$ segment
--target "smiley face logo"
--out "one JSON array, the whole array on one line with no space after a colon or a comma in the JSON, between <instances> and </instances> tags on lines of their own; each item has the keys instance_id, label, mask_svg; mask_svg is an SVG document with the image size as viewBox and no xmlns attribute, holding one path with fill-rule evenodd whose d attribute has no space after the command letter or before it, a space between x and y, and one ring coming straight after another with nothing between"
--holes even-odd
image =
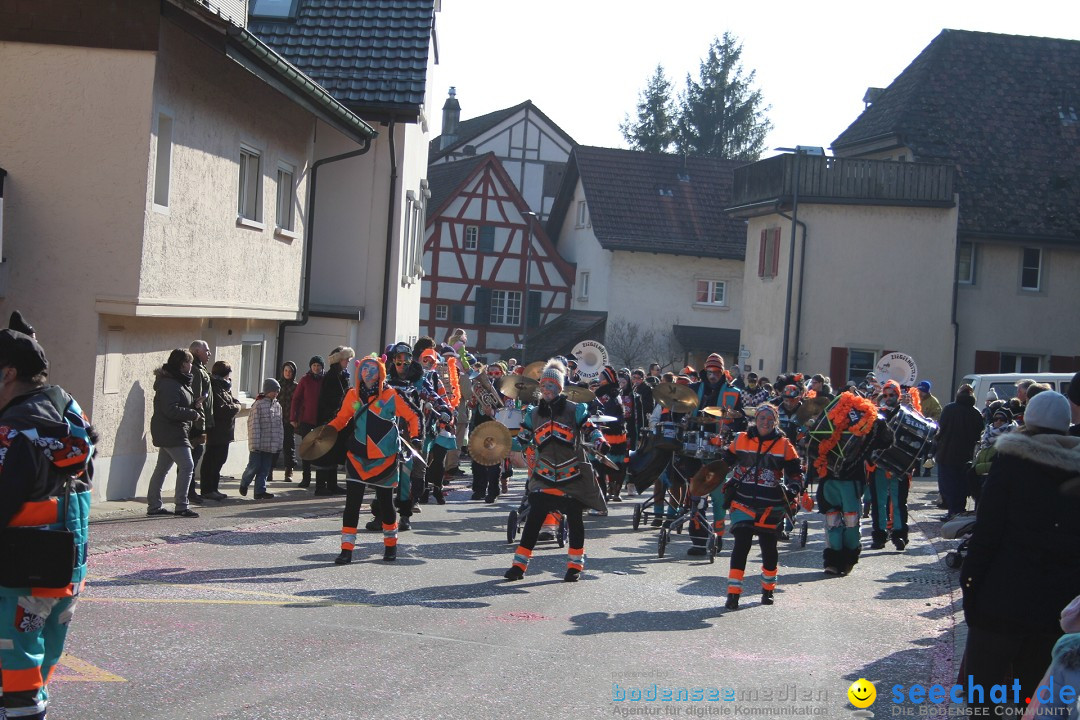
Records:
<instances>
[{"instance_id":1,"label":"smiley face logo","mask_svg":"<svg viewBox=\"0 0 1080 720\"><path fill-rule=\"evenodd\" d=\"M847 695L850 703L857 708L867 708L876 700L876 689L874 684L863 678L860 678L849 687Z\"/></svg>"}]
</instances>

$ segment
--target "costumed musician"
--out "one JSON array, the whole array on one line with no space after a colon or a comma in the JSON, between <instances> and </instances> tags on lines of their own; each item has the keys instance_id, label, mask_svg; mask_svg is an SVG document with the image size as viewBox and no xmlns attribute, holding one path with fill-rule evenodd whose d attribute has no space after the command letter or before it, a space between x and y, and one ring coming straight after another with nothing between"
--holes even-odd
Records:
<instances>
[{"instance_id":1,"label":"costumed musician","mask_svg":"<svg viewBox=\"0 0 1080 720\"><path fill-rule=\"evenodd\" d=\"M870 495L872 528L870 549L884 549L886 540L891 540L896 550L903 551L909 542L907 501L912 479L910 473L900 476L868 461L866 465ZM885 382L878 397L879 411L888 422L900 411L900 405L906 405L921 414L921 408L917 407L916 401L909 392L905 392L895 380L890 379Z\"/></svg>"},{"instance_id":2,"label":"costumed musician","mask_svg":"<svg viewBox=\"0 0 1080 720\"><path fill-rule=\"evenodd\" d=\"M440 372L439 356L432 348L421 352L421 364L446 407L439 410L437 416L434 404L432 408L434 436L428 454L428 464L425 481L425 490L420 501L426 503L429 493L434 496L438 504L445 504L444 486L446 459L449 452L457 448L455 421L457 408L461 401L461 392L459 367L457 357L452 353L445 357L445 364L446 382L443 382Z\"/></svg>"},{"instance_id":3,"label":"costumed musician","mask_svg":"<svg viewBox=\"0 0 1080 720\"><path fill-rule=\"evenodd\" d=\"M384 561L396 561L398 526L393 493L403 479L408 479L408 469L400 457L401 423L407 427L407 437L415 443L420 439L420 417L398 391L386 384L386 367L373 355L362 359L358 366L359 381L348 392L337 415L328 424L340 433L353 421L354 429L347 441L346 501L343 516L341 553L335 560L336 565L351 563L355 544L360 511L366 486L371 485L374 489L383 533Z\"/></svg>"},{"instance_id":4,"label":"costumed musician","mask_svg":"<svg viewBox=\"0 0 1080 720\"><path fill-rule=\"evenodd\" d=\"M616 420L601 425L601 432L609 448L608 458L618 466L617 470L601 463L594 464L599 474L602 489L606 500L614 502L622 502L621 493L629 458L628 449L628 439L625 421L624 410L617 373L611 365L605 365L598 376L599 384L595 390L596 398L593 402L593 409L599 414L616 418Z\"/></svg>"},{"instance_id":5,"label":"costumed musician","mask_svg":"<svg viewBox=\"0 0 1080 720\"><path fill-rule=\"evenodd\" d=\"M498 390L498 382L505 374L505 366L499 362L481 368L480 373L473 381L472 414L470 422L470 432L486 422L495 422L495 415L497 410L505 407L507 399ZM490 465L482 465L475 456L472 460L473 487L471 500L481 500L492 505L500 494L501 482L505 461Z\"/></svg>"},{"instance_id":6,"label":"costumed musician","mask_svg":"<svg viewBox=\"0 0 1080 720\"><path fill-rule=\"evenodd\" d=\"M729 573L726 609L737 609L742 592L746 561L755 534L762 554L762 605L771 605L776 584L778 565L777 543L783 523L794 499L801 493L803 485L802 465L794 446L778 426L779 414L775 406L767 403L757 407L753 427L737 434L724 453L723 460L734 469L723 491L723 498L713 498L728 507L728 519L734 540Z\"/></svg>"},{"instance_id":7,"label":"costumed musician","mask_svg":"<svg viewBox=\"0 0 1080 720\"><path fill-rule=\"evenodd\" d=\"M566 366L557 360L552 360L543 369L539 383L541 397L539 405L527 408L516 441L529 452L533 460L527 484L529 509L512 565L503 576L508 580L520 580L526 572L542 525L550 512L562 511L566 519L568 530L568 562L564 581L577 582L583 570L585 530L582 514L586 507L602 512L606 512L606 504L592 473L592 464L586 459L582 443L591 443L598 453L606 453L609 449L601 433L588 420L589 411L586 404L573 402L561 394L566 381Z\"/></svg>"},{"instance_id":8,"label":"costumed musician","mask_svg":"<svg viewBox=\"0 0 1080 720\"><path fill-rule=\"evenodd\" d=\"M652 427L651 417L655 404L650 385L645 380L645 371L641 368L636 368L631 373L631 389L633 424L636 432L636 436L633 441L635 448L641 448Z\"/></svg>"},{"instance_id":9,"label":"costumed musician","mask_svg":"<svg viewBox=\"0 0 1080 720\"><path fill-rule=\"evenodd\" d=\"M413 346L401 342L388 346L384 353L390 362L387 366L386 384L393 388L420 419L421 429L418 438L422 445L434 437L432 417L427 416L424 405L436 401L440 402L440 413L445 403L438 400L437 394L420 364L418 354L433 344L430 338L422 338ZM399 531L411 530L411 517L426 486L425 479L426 468L410 456L404 460L408 473L400 480L396 500L400 512ZM372 512L376 517L367 524L368 529L377 529L381 513L376 500L372 507ZM419 452L427 454L422 446Z\"/></svg>"}]
</instances>

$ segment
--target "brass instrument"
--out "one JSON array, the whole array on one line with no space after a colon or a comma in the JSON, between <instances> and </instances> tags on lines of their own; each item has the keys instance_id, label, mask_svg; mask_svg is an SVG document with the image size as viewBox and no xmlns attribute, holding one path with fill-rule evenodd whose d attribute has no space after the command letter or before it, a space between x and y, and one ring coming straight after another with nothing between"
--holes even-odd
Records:
<instances>
[{"instance_id":1,"label":"brass instrument","mask_svg":"<svg viewBox=\"0 0 1080 720\"><path fill-rule=\"evenodd\" d=\"M495 411L503 409L504 405L498 393L487 376L486 370L486 366L481 368L477 375L472 380L472 394L484 411L491 416Z\"/></svg>"}]
</instances>

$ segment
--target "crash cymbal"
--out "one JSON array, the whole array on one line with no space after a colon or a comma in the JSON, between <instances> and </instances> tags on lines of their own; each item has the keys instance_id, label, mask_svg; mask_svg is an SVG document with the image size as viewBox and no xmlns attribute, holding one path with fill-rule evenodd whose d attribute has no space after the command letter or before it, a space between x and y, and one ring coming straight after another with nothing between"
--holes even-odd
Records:
<instances>
[{"instance_id":1,"label":"crash cymbal","mask_svg":"<svg viewBox=\"0 0 1080 720\"><path fill-rule=\"evenodd\" d=\"M796 419L800 424L805 425L810 419L819 415L829 402L829 398L825 397L816 397L803 401L801 406L796 412Z\"/></svg>"},{"instance_id":2,"label":"crash cymbal","mask_svg":"<svg viewBox=\"0 0 1080 720\"><path fill-rule=\"evenodd\" d=\"M519 399L526 402L532 402L538 394L539 385L537 380L519 375L514 374L505 376L499 380L498 389L504 396L514 399Z\"/></svg>"},{"instance_id":3,"label":"crash cymbal","mask_svg":"<svg viewBox=\"0 0 1080 720\"><path fill-rule=\"evenodd\" d=\"M300 444L298 453L303 460L312 461L321 458L334 448L338 435L338 431L329 425L323 425L312 430L304 437Z\"/></svg>"},{"instance_id":4,"label":"crash cymbal","mask_svg":"<svg viewBox=\"0 0 1080 720\"><path fill-rule=\"evenodd\" d=\"M609 468L615 470L620 470L619 466L607 456L601 453L594 448L587 446L582 446L583 448L590 457L598 461Z\"/></svg>"},{"instance_id":5,"label":"crash cymbal","mask_svg":"<svg viewBox=\"0 0 1080 720\"><path fill-rule=\"evenodd\" d=\"M591 423L595 424L599 424L615 422L619 419L615 417L607 415L595 415L587 418Z\"/></svg>"},{"instance_id":6,"label":"crash cymbal","mask_svg":"<svg viewBox=\"0 0 1080 720\"><path fill-rule=\"evenodd\" d=\"M713 414L704 414L700 415L692 416L686 418L686 420L689 424L704 425L712 425L720 422L720 417Z\"/></svg>"},{"instance_id":7,"label":"crash cymbal","mask_svg":"<svg viewBox=\"0 0 1080 720\"><path fill-rule=\"evenodd\" d=\"M596 398L595 393L587 388L574 385L568 385L563 388L563 393L571 402L585 403L590 402Z\"/></svg>"},{"instance_id":8,"label":"crash cymbal","mask_svg":"<svg viewBox=\"0 0 1080 720\"><path fill-rule=\"evenodd\" d=\"M523 372L523 376L538 381L540 377L546 362L541 360L542 361L536 361L525 366Z\"/></svg>"},{"instance_id":9,"label":"crash cymbal","mask_svg":"<svg viewBox=\"0 0 1080 720\"><path fill-rule=\"evenodd\" d=\"M678 413L687 413L696 409L698 402L697 396L688 386L670 383L661 383L652 388L654 400L670 411Z\"/></svg>"},{"instance_id":10,"label":"crash cymbal","mask_svg":"<svg viewBox=\"0 0 1080 720\"><path fill-rule=\"evenodd\" d=\"M495 465L506 459L510 454L512 443L510 432L506 427L495 421L480 423L470 434L468 446L469 455L482 465Z\"/></svg>"},{"instance_id":11,"label":"crash cymbal","mask_svg":"<svg viewBox=\"0 0 1080 720\"><path fill-rule=\"evenodd\" d=\"M709 415L715 418L721 418L725 416L726 408L718 406L712 406L701 409L703 414Z\"/></svg>"}]
</instances>

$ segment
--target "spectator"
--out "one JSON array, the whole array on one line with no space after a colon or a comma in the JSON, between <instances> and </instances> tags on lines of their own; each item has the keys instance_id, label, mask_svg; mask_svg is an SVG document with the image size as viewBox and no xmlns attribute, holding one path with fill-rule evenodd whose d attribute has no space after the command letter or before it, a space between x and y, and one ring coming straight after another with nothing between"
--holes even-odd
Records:
<instances>
[{"instance_id":1,"label":"spectator","mask_svg":"<svg viewBox=\"0 0 1080 720\"><path fill-rule=\"evenodd\" d=\"M1025 407L1028 401L1028 389L1037 382L1032 379L1022 379L1015 384L1016 390L1016 394L1015 398L1020 405L1019 410L1013 409L1014 416L1017 423L1021 425L1024 424L1023 415Z\"/></svg>"},{"instance_id":2,"label":"spectator","mask_svg":"<svg viewBox=\"0 0 1080 720\"><path fill-rule=\"evenodd\" d=\"M983 483L990 470L993 459L997 452L994 446L996 441L999 436L1016 430L1018 426L1013 422L1011 413L1006 407L1002 406L993 411L990 424L986 428L976 447L973 463L973 470L976 477L975 486L973 492L977 509Z\"/></svg>"},{"instance_id":3,"label":"spectator","mask_svg":"<svg viewBox=\"0 0 1080 720\"><path fill-rule=\"evenodd\" d=\"M69 626L86 577L88 524L91 503L92 457L97 436L76 401L59 386L46 385L49 363L42 348L33 338L17 330L0 330L0 422L2 426L0 476L0 526L6 533L56 531L70 531L76 544L72 566L72 539L62 554L41 545L15 563L11 557L4 557L8 577L0 591L0 659L3 675L0 717L44 719L49 703L48 683L63 652ZM52 588L29 587L38 574L57 574Z\"/></svg>"},{"instance_id":4,"label":"spectator","mask_svg":"<svg viewBox=\"0 0 1080 720\"><path fill-rule=\"evenodd\" d=\"M189 492L192 484L194 467L190 436L192 423L199 418L203 400L193 400L191 389L192 381L192 356L189 351L177 348L171 352L166 363L155 372L153 411L150 428L152 442L159 450L158 460L151 476L148 491L148 516L169 515L161 502L161 488L168 472L175 463L177 469L174 497L175 515L187 518L197 518L198 514L189 508Z\"/></svg>"},{"instance_id":5,"label":"spectator","mask_svg":"<svg viewBox=\"0 0 1080 720\"><path fill-rule=\"evenodd\" d=\"M337 416L349 387L349 374L347 368L350 359L356 356L354 350L349 347L336 347L329 356L329 365L321 385L318 401L318 425L326 424ZM339 444L329 458L339 461L328 467L316 467L316 495L327 495L346 494L346 490L337 484L337 465L344 461L344 443L347 433L341 435Z\"/></svg>"},{"instance_id":6,"label":"spectator","mask_svg":"<svg viewBox=\"0 0 1080 720\"><path fill-rule=\"evenodd\" d=\"M1071 411L1067 399L1054 391L1043 391L1027 403L1025 428L999 437L996 443L997 452L984 488L961 577L964 611L969 630L965 655L965 672L974 684L987 688L1015 677L1020 683L1020 701L1033 695L1061 629L1058 623L1059 613L1080 591L1080 497L1061 491L1080 469L1080 439L1067 437ZM992 707L990 696L976 699L975 707ZM1034 590L1019 595L1019 587Z\"/></svg>"},{"instance_id":7,"label":"spectator","mask_svg":"<svg viewBox=\"0 0 1080 720\"><path fill-rule=\"evenodd\" d=\"M295 451L294 434L290 419L291 409L291 404L297 385L296 379L297 367L292 361L286 361L281 368L281 376L278 380L281 389L278 396L278 401L281 406L283 419L284 482L292 482L293 471L295 467Z\"/></svg>"},{"instance_id":8,"label":"spectator","mask_svg":"<svg viewBox=\"0 0 1080 720\"><path fill-rule=\"evenodd\" d=\"M947 404L941 414L937 436L935 458L937 465L939 490L946 505L946 519L966 510L967 488L967 472L976 445L984 429L983 415L976 409L974 391L971 385L963 384L957 391L954 402Z\"/></svg>"},{"instance_id":9,"label":"spectator","mask_svg":"<svg viewBox=\"0 0 1080 720\"><path fill-rule=\"evenodd\" d=\"M265 489L271 471L274 456L281 451L284 435L281 406L276 399L280 391L280 385L275 378L266 378L263 385L263 391L257 398L248 419L249 443L249 461L240 481L240 494L245 496L253 479L255 483L254 499L271 499L275 497Z\"/></svg>"},{"instance_id":10,"label":"spectator","mask_svg":"<svg viewBox=\"0 0 1080 720\"><path fill-rule=\"evenodd\" d=\"M942 407L939 400L931 393L932 383L928 380L924 380L919 382L916 386L920 397L922 414L927 418L937 422L941 418ZM928 467L923 467L921 474L924 477L930 477L932 469Z\"/></svg>"},{"instance_id":11,"label":"spectator","mask_svg":"<svg viewBox=\"0 0 1080 720\"><path fill-rule=\"evenodd\" d=\"M1065 634L1058 640L1053 649L1051 662L1038 686L1047 688L1080 687L1080 595L1061 612L1060 626ZM1065 693L1053 692L1048 694L1036 692L1024 715L1022 720L1035 720L1041 718L1065 718L1069 720L1076 720L1078 707L1074 699Z\"/></svg>"},{"instance_id":12,"label":"spectator","mask_svg":"<svg viewBox=\"0 0 1080 720\"><path fill-rule=\"evenodd\" d=\"M202 340L195 340L190 344L189 351L193 358L191 391L194 399L202 402L197 408L200 416L191 426L191 436L193 468L198 469L200 460L203 454L208 433L214 426L211 381L207 366L211 355L208 344ZM189 502L202 505L202 497L196 490L193 480L189 493Z\"/></svg>"},{"instance_id":13,"label":"spectator","mask_svg":"<svg viewBox=\"0 0 1080 720\"><path fill-rule=\"evenodd\" d=\"M221 469L228 458L230 445L234 439L235 418L241 408L239 400L231 394L231 366L228 362L219 360L211 367L211 383L214 405L214 427L209 431L200 474L202 496L207 499L222 500L228 496L219 489Z\"/></svg>"},{"instance_id":14,"label":"spectator","mask_svg":"<svg viewBox=\"0 0 1080 720\"><path fill-rule=\"evenodd\" d=\"M1043 383L1032 383L1027 389L1025 404L1030 403L1031 399L1041 392L1048 391L1053 389L1049 384Z\"/></svg>"},{"instance_id":15,"label":"spectator","mask_svg":"<svg viewBox=\"0 0 1080 720\"><path fill-rule=\"evenodd\" d=\"M660 378L662 375L661 366L657 363L654 362L649 365L648 372L648 376Z\"/></svg>"},{"instance_id":16,"label":"spectator","mask_svg":"<svg viewBox=\"0 0 1080 720\"><path fill-rule=\"evenodd\" d=\"M302 439L318 425L318 402L324 373L325 362L322 357L317 355L311 357L309 361L309 371L299 380L290 403L289 419L292 426ZM305 488L309 487L311 479L311 463L307 460L302 460L302 479L298 487Z\"/></svg>"},{"instance_id":17,"label":"spectator","mask_svg":"<svg viewBox=\"0 0 1080 720\"><path fill-rule=\"evenodd\" d=\"M1067 392L1067 396L1070 402L1072 418L1072 424L1069 431L1069 436L1080 437L1080 371L1072 377Z\"/></svg>"}]
</instances>

